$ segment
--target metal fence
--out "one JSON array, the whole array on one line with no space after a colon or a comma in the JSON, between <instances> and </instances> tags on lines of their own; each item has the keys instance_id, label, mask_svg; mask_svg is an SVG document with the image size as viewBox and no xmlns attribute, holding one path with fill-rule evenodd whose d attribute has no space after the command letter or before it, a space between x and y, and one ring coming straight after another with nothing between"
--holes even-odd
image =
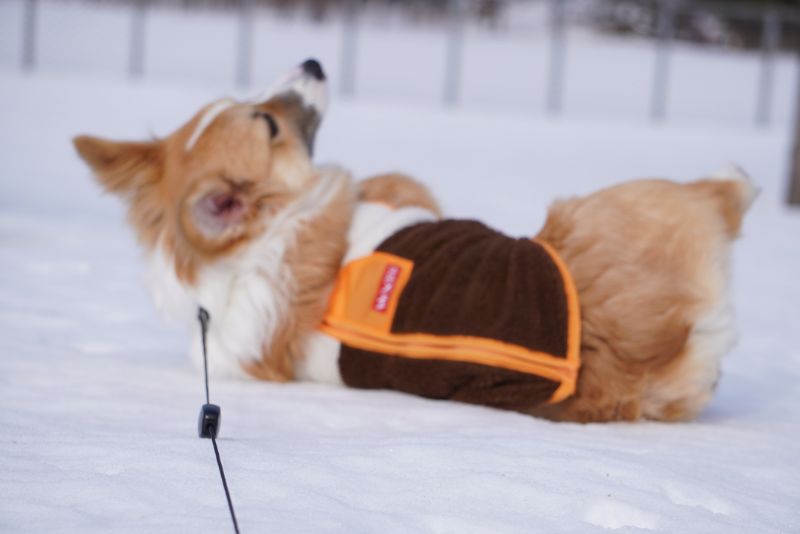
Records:
<instances>
[{"instance_id":1,"label":"metal fence","mask_svg":"<svg viewBox=\"0 0 800 534\"><path fill-rule=\"evenodd\" d=\"M800 9L780 7L769 4L761 6L737 6L721 2L703 2L703 8L721 16L761 22L761 48L757 98L753 105L753 121L760 126L767 126L773 121L770 113L774 96L775 60L779 51L783 27L788 24L800 25ZM654 52L649 114L652 121L663 121L669 116L668 99L671 80L671 61L676 35L676 17L697 8L692 3L678 4L665 0L654 0L658 8L657 31L653 40ZM563 111L568 40L569 6L576 0L528 0L548 3L548 23L549 55L545 74L547 82L543 106L548 114L557 115ZM443 85L440 98L443 104L450 107L459 105L462 88L461 74L465 51L464 43L468 9L475 0L448 0L445 30L447 34ZM357 94L356 74L363 0L344 0L342 22L341 73L338 91L342 96L351 97ZM145 54L148 16L152 8L151 0L131 0L127 75L134 80L146 76ZM242 87L247 87L252 80L255 0L239 0L237 36L235 82ZM22 24L21 68L29 72L37 67L37 23L40 0L25 0Z\"/></svg>"}]
</instances>

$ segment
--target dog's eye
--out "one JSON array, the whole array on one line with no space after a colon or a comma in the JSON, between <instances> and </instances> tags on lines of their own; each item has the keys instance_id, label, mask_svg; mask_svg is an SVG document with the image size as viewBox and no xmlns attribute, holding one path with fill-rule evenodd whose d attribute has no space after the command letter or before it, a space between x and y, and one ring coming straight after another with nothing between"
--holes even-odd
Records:
<instances>
[{"instance_id":1,"label":"dog's eye","mask_svg":"<svg viewBox=\"0 0 800 534\"><path fill-rule=\"evenodd\" d=\"M279 128L277 123L271 114L257 111L253 113L253 118L259 118L263 119L267 123L269 130L271 138L275 138L279 132Z\"/></svg>"}]
</instances>

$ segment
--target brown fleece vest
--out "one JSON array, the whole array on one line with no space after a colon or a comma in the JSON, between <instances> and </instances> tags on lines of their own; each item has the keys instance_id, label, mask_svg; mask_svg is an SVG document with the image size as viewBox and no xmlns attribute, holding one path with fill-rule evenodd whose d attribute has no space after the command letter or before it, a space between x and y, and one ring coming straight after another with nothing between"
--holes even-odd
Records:
<instances>
[{"instance_id":1,"label":"brown fleece vest","mask_svg":"<svg viewBox=\"0 0 800 534\"><path fill-rule=\"evenodd\" d=\"M341 269L321 330L342 342L338 366L345 384L355 388L392 389L436 399L449 399L513 410L525 410L542 403L562 401L574 392L579 365L580 322L577 295L571 277L557 254L544 242L510 238L474 221L449 220L416 224L391 235L370 255L354 260Z\"/></svg>"}]
</instances>

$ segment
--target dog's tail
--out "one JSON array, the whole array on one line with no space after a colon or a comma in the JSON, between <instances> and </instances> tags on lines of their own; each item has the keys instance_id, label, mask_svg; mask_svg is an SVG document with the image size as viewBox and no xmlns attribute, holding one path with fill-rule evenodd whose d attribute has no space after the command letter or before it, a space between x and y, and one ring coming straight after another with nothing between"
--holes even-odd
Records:
<instances>
[{"instance_id":1,"label":"dog's tail","mask_svg":"<svg viewBox=\"0 0 800 534\"><path fill-rule=\"evenodd\" d=\"M724 219L729 235L733 237L739 234L745 214L760 192L748 174L735 164L728 164L723 168L709 176L703 183L707 184L718 201L721 214Z\"/></svg>"}]
</instances>

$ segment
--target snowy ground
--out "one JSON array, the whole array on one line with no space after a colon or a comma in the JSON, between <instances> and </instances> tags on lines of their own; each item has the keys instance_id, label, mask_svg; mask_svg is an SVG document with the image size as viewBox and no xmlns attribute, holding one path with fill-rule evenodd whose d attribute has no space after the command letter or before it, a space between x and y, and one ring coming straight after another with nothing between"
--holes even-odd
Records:
<instances>
[{"instance_id":1,"label":"snowy ground","mask_svg":"<svg viewBox=\"0 0 800 534\"><path fill-rule=\"evenodd\" d=\"M789 148L788 127L797 68L789 57L777 60L772 129L751 127L758 69L757 55L676 47L667 124L646 126L653 48L570 32L563 119L542 119L547 53L545 31L496 33L468 27L460 111L439 109L446 38L439 27L404 28L388 25L363 28L357 75L358 101L335 102L318 141L318 160L346 164L359 175L395 169L409 171L430 184L450 215L479 218L512 234L529 235L538 230L550 201L631 178L658 175L683 180L700 176L733 159L747 169L763 189L735 251L733 290L742 340L726 360L718 395L696 423L588 425L553 424L514 414L382 392L365 392L302 384L213 382L211 397L224 407L221 447L243 532L589 532L612 528L666 532L800 532L800 322L800 211L790 212L782 205ZM159 321L144 289L140 256L117 201L101 196L67 140L79 132L126 138L168 133L204 103L221 95L232 76L236 24L233 16L160 12L148 28L147 83L124 84L128 13L71 2L41 1L39 74L25 78L14 73L19 52L21 1L0 1L0 311L0 532L227 532L230 527L210 444L195 437L195 418L202 400L201 376L185 357L188 333ZM254 79L264 83L296 60L319 55L336 85L342 28L336 20L311 28L304 21L261 17L258 21Z\"/></svg>"},{"instance_id":2,"label":"snowy ground","mask_svg":"<svg viewBox=\"0 0 800 534\"><path fill-rule=\"evenodd\" d=\"M800 215L781 206L789 139L784 130L760 131L541 120L502 115L336 102L319 138L319 160L343 162L360 174L395 168L411 171L431 185L451 215L478 217L510 233L531 234L541 225L547 204L555 197L585 192L620 180L657 174L684 180L698 176L732 159L746 167L763 189L735 252L733 289L741 326L741 343L726 359L718 395L696 423L580 425L550 423L515 414L382 392L366 392L315 385L238 382L212 382L212 399L223 406L222 452L243 532L588 532L606 528L668 532L798 532L800 498L800 331L797 320L800 290ZM209 441L196 439L195 418L202 400L201 374L185 358L188 334L159 322L144 289L138 251L116 201L100 195L67 140L79 131L127 137L166 133L216 93L204 90L41 75L28 78L0 75L0 341L0 532L227 532L230 525Z\"/></svg>"}]
</instances>

